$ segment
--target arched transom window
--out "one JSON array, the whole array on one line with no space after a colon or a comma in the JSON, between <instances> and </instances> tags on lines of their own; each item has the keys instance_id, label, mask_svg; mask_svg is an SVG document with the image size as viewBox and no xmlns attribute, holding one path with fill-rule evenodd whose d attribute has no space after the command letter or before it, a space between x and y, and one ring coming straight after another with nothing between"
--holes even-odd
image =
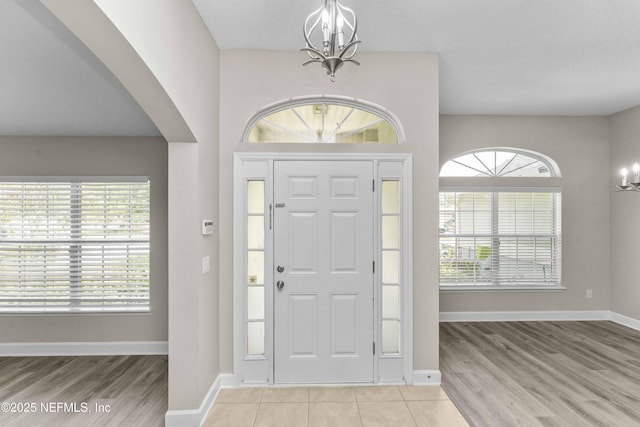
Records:
<instances>
[{"instance_id":1,"label":"arched transom window","mask_svg":"<svg viewBox=\"0 0 640 427\"><path fill-rule=\"evenodd\" d=\"M466 153L451 159L442 166L440 177L555 177L560 175L557 166L553 160L538 153L520 150L497 148L490 148Z\"/></svg>"},{"instance_id":2,"label":"arched transom window","mask_svg":"<svg viewBox=\"0 0 640 427\"><path fill-rule=\"evenodd\" d=\"M245 130L243 141L251 143L327 143L350 144L397 144L403 142L401 127L391 114L382 108L366 102L339 97L314 97L312 98L300 98L279 103L266 107L253 116Z\"/></svg>"}]
</instances>

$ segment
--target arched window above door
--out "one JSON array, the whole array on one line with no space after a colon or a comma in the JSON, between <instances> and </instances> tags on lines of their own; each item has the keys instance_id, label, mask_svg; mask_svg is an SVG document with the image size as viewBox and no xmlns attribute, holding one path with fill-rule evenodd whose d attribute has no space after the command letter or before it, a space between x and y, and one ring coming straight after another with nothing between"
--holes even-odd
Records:
<instances>
[{"instance_id":1,"label":"arched window above door","mask_svg":"<svg viewBox=\"0 0 640 427\"><path fill-rule=\"evenodd\" d=\"M321 97L306 97L290 99L267 106L256 113L249 121L243 136L243 142L254 143L326 143L349 144L397 144L404 143L403 131L397 119L388 111L376 105L357 99L334 96L323 96Z\"/></svg>"},{"instance_id":2,"label":"arched window above door","mask_svg":"<svg viewBox=\"0 0 640 427\"><path fill-rule=\"evenodd\" d=\"M536 152L509 148L487 148L464 153L446 162L441 168L440 177L561 177L557 164L549 157Z\"/></svg>"}]
</instances>

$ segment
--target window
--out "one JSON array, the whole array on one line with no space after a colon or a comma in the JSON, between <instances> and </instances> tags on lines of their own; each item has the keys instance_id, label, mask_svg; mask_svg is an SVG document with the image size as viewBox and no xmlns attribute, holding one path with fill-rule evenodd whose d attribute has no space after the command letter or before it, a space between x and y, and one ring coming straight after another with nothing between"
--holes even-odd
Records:
<instances>
[{"instance_id":1,"label":"window","mask_svg":"<svg viewBox=\"0 0 640 427\"><path fill-rule=\"evenodd\" d=\"M43 313L149 311L149 261L150 181L146 178L74 178L0 179L0 312L26 312Z\"/></svg>"},{"instance_id":2,"label":"window","mask_svg":"<svg viewBox=\"0 0 640 427\"><path fill-rule=\"evenodd\" d=\"M267 107L256 114L249 122L243 140L250 143L324 143L347 144L397 144L402 142L400 127L390 113L372 104L339 97L314 97L312 98L301 98Z\"/></svg>"},{"instance_id":3,"label":"window","mask_svg":"<svg viewBox=\"0 0 640 427\"><path fill-rule=\"evenodd\" d=\"M521 150L501 149L487 149L475 151L461 155L445 163L440 171L440 177L552 177L559 176L557 172L558 168L552 160L543 156L539 153L525 152Z\"/></svg>"},{"instance_id":4,"label":"window","mask_svg":"<svg viewBox=\"0 0 640 427\"><path fill-rule=\"evenodd\" d=\"M247 267L246 292L246 328L247 334L246 355L252 357L265 356L265 181L261 179L253 179L246 182L246 263Z\"/></svg>"},{"instance_id":5,"label":"window","mask_svg":"<svg viewBox=\"0 0 640 427\"><path fill-rule=\"evenodd\" d=\"M474 179L466 186L449 187L441 186L439 203L440 215L440 284L442 288L452 289L469 288L530 288L559 287L561 276L561 194L558 187L532 187L513 186L507 178L502 186L478 187L478 180ZM457 168L462 176L472 177L554 177L560 175L555 164L540 156L530 153L523 154L516 151L481 150L458 157L448 162L441 170L450 172ZM474 170L475 175L470 175L469 170Z\"/></svg>"},{"instance_id":6,"label":"window","mask_svg":"<svg viewBox=\"0 0 640 427\"><path fill-rule=\"evenodd\" d=\"M401 322L400 297L402 280L401 269L401 237L400 185L400 181L383 179L381 187L381 230L382 254L381 258L382 284L382 355L399 354L401 346L400 340Z\"/></svg>"}]
</instances>

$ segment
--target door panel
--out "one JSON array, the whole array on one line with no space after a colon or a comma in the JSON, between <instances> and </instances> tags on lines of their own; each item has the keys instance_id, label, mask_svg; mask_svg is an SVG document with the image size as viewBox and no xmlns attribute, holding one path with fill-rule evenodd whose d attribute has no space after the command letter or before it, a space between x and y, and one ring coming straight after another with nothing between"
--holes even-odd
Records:
<instances>
[{"instance_id":1,"label":"door panel","mask_svg":"<svg viewBox=\"0 0 640 427\"><path fill-rule=\"evenodd\" d=\"M274 374L276 383L287 383L373 382L373 220L372 163L365 161L334 162L314 161L275 161L274 166L274 263L283 269L274 268L274 280L283 286L274 288Z\"/></svg>"},{"instance_id":2,"label":"door panel","mask_svg":"<svg viewBox=\"0 0 640 427\"><path fill-rule=\"evenodd\" d=\"M358 269L359 237L358 222L359 212L330 212L330 229L331 249L330 253L331 259L331 263L330 274L358 274ZM371 248L362 248L363 250L367 251Z\"/></svg>"},{"instance_id":3,"label":"door panel","mask_svg":"<svg viewBox=\"0 0 640 427\"><path fill-rule=\"evenodd\" d=\"M316 212L290 212L287 219L286 230L289 241L288 249L288 253L285 259L288 259L287 266L291 275L300 274L317 274L317 240L319 232L318 227L318 220ZM279 238L285 238L285 234L277 236Z\"/></svg>"},{"instance_id":4,"label":"door panel","mask_svg":"<svg viewBox=\"0 0 640 427\"><path fill-rule=\"evenodd\" d=\"M331 336L332 340L331 347L331 357L350 356L357 356L357 338L359 331L357 307L358 308L358 295L335 294L331 296Z\"/></svg>"},{"instance_id":5,"label":"door panel","mask_svg":"<svg viewBox=\"0 0 640 427\"><path fill-rule=\"evenodd\" d=\"M317 295L311 294L305 294L299 295L293 294L289 294L289 306L290 314L296 321L288 324L290 349L289 354L289 358L305 357L303 358L317 357L318 353L317 349L318 325Z\"/></svg>"}]
</instances>

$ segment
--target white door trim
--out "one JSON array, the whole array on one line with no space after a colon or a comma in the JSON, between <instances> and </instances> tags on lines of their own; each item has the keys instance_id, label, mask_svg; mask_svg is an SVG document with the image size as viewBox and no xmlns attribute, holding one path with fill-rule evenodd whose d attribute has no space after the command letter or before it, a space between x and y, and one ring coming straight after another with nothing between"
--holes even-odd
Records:
<instances>
[{"instance_id":1,"label":"white door trim","mask_svg":"<svg viewBox=\"0 0 640 427\"><path fill-rule=\"evenodd\" d=\"M374 363L374 383L413 383L413 295L412 186L412 157L410 153L242 153L233 154L233 213L233 373L235 386L273 384L273 280L271 268L265 268L265 357L245 357L244 312L244 236L244 190L245 180L249 178L265 179L267 204L272 203L273 162L282 160L345 161L359 160L372 162L374 167L374 178L378 184L382 178L402 179L402 221L405 225L402 230L402 273L404 278L401 305L402 309L401 350L400 356L380 356L382 344L379 339L380 333L378 326L380 319L378 295L380 291L380 281L376 280L374 295L375 301L374 326L376 333L377 348ZM272 266L272 251L273 245L271 233L267 233L266 242L265 266ZM387 171L394 170L393 175L382 176L381 170ZM380 212L374 211L374 217L378 216ZM376 265L381 265L377 258Z\"/></svg>"}]
</instances>

